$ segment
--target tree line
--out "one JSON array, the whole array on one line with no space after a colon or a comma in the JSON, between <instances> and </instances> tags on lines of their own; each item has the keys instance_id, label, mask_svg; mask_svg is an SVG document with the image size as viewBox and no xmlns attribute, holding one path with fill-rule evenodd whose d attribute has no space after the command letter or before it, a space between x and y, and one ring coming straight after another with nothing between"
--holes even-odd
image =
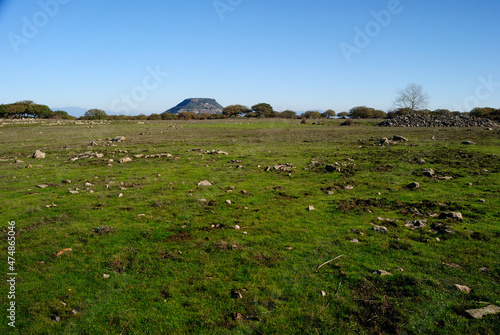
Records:
<instances>
[{"instance_id":1,"label":"tree line","mask_svg":"<svg viewBox=\"0 0 500 335\"><path fill-rule=\"evenodd\" d=\"M52 111L49 107L45 105L37 104L30 100L26 100L8 104L0 104L0 118L12 119L27 118L50 119L77 119L76 117L70 116L67 112L63 111Z\"/></svg>"},{"instance_id":2,"label":"tree line","mask_svg":"<svg viewBox=\"0 0 500 335\"><path fill-rule=\"evenodd\" d=\"M488 118L495 121L500 121L500 108L477 107L466 113L444 109L429 110L425 108L429 100L427 94L423 92L422 85L410 84L403 90L398 90L394 104L395 108L388 112L365 106L359 106L351 108L348 113L344 111L337 114L334 110L330 109L323 112L312 110L300 114L289 109L278 113L269 103L259 103L250 107L238 104L225 107L221 114L198 114L191 112L182 112L178 114L165 113L148 115L142 114L136 116L122 115L109 115L102 109L90 109L79 119L84 120L192 120L238 118L273 118L296 119L328 119L334 117L356 119L381 119L414 114L435 116L452 115L467 115ZM0 118L33 118L56 119L77 119L64 111L52 111L48 106L36 104L28 99L10 104L0 104Z\"/></svg>"}]
</instances>

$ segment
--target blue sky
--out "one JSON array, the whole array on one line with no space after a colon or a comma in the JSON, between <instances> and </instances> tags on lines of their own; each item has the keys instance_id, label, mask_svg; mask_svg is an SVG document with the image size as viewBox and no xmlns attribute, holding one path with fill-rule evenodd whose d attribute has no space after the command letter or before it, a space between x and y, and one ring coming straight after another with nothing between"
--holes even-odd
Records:
<instances>
[{"instance_id":1,"label":"blue sky","mask_svg":"<svg viewBox=\"0 0 500 335\"><path fill-rule=\"evenodd\" d=\"M30 1L0 0L0 104L29 99L52 108L70 106L105 109L109 114L123 113L131 115L161 113L186 98L197 97L214 98L223 105L269 103L277 110L333 109L338 112L362 105L389 111L397 91L410 83L421 84L430 97L430 109L444 108L464 111L476 106L500 107L500 1L496 0L428 0L387 0L379 1L337 0L289 1L275 0L188 0L114 1L50 0Z\"/></svg>"}]
</instances>

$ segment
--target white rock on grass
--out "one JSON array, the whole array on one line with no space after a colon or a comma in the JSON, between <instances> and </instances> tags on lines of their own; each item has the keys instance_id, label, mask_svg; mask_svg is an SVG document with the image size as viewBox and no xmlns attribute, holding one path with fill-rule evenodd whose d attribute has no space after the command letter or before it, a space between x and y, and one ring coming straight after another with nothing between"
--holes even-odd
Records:
<instances>
[{"instance_id":1,"label":"white rock on grass","mask_svg":"<svg viewBox=\"0 0 500 335\"><path fill-rule=\"evenodd\" d=\"M465 293L470 293L471 291L472 290L468 287L463 285L458 284L454 284L454 287L459 290Z\"/></svg>"},{"instance_id":2,"label":"white rock on grass","mask_svg":"<svg viewBox=\"0 0 500 335\"><path fill-rule=\"evenodd\" d=\"M388 231L389 230L385 227L383 226L379 226L375 225L373 226L373 230L381 233L387 233Z\"/></svg>"},{"instance_id":3,"label":"white rock on grass","mask_svg":"<svg viewBox=\"0 0 500 335\"><path fill-rule=\"evenodd\" d=\"M119 160L119 163L124 163L133 161L132 160L132 158L131 158L127 156L128 157L124 157Z\"/></svg>"},{"instance_id":4,"label":"white rock on grass","mask_svg":"<svg viewBox=\"0 0 500 335\"><path fill-rule=\"evenodd\" d=\"M212 186L212 183L210 181L206 180L203 180L199 182L198 185L199 186Z\"/></svg>"},{"instance_id":5,"label":"white rock on grass","mask_svg":"<svg viewBox=\"0 0 500 335\"><path fill-rule=\"evenodd\" d=\"M46 154L39 150L36 150L33 155L32 158L38 159L42 159L46 157Z\"/></svg>"},{"instance_id":6,"label":"white rock on grass","mask_svg":"<svg viewBox=\"0 0 500 335\"><path fill-rule=\"evenodd\" d=\"M493 305L489 305L485 307L478 309L474 309L466 310L466 313L471 317L475 319L480 319L484 316L490 314L496 314L500 313L500 307Z\"/></svg>"}]
</instances>

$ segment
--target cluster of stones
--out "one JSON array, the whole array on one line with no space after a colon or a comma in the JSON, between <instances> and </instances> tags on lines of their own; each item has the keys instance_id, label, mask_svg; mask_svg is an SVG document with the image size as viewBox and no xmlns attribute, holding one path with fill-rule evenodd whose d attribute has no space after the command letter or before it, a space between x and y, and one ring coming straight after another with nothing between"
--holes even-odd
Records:
<instances>
[{"instance_id":1,"label":"cluster of stones","mask_svg":"<svg viewBox=\"0 0 500 335\"><path fill-rule=\"evenodd\" d=\"M284 164L280 164L273 166L269 166L264 170L266 171L285 172L289 172L294 170L295 168L294 164L286 163Z\"/></svg>"},{"instance_id":2,"label":"cluster of stones","mask_svg":"<svg viewBox=\"0 0 500 335\"><path fill-rule=\"evenodd\" d=\"M213 154L228 155L228 153L224 151L220 150L211 150L195 149L190 150L196 152L197 152L205 154Z\"/></svg>"},{"instance_id":3,"label":"cluster of stones","mask_svg":"<svg viewBox=\"0 0 500 335\"><path fill-rule=\"evenodd\" d=\"M83 152L85 153L75 154L71 159L70 157L70 161L76 161L80 159L98 158L102 158L105 156L101 153L91 152Z\"/></svg>"},{"instance_id":4,"label":"cluster of stones","mask_svg":"<svg viewBox=\"0 0 500 335\"><path fill-rule=\"evenodd\" d=\"M114 146L116 142L123 142L125 141L125 137L121 136L118 136L112 139L108 138L107 138L103 144L103 145L108 146ZM90 142L89 141L89 146L97 146L101 144L102 140L98 139L99 140L94 140Z\"/></svg>"},{"instance_id":5,"label":"cluster of stones","mask_svg":"<svg viewBox=\"0 0 500 335\"><path fill-rule=\"evenodd\" d=\"M385 120L377 125L379 126L394 127L483 127L492 128L497 126L494 122L488 119L466 116L457 116L453 115L443 116L417 115L408 115L406 116L400 116L390 119Z\"/></svg>"},{"instance_id":6,"label":"cluster of stones","mask_svg":"<svg viewBox=\"0 0 500 335\"><path fill-rule=\"evenodd\" d=\"M391 140L385 137L384 137L380 139L372 139L375 143L380 145L383 146L395 145L399 143L403 143L408 142L408 139L402 136L396 135L394 135Z\"/></svg>"}]
</instances>

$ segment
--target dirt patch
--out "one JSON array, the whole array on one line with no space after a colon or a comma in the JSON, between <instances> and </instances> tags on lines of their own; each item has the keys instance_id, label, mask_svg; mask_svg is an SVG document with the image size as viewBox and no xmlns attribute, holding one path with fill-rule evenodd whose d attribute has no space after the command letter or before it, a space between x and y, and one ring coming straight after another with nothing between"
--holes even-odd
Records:
<instances>
[{"instance_id":1,"label":"dirt patch","mask_svg":"<svg viewBox=\"0 0 500 335\"><path fill-rule=\"evenodd\" d=\"M186 241L194 239L193 238L189 233L185 232L181 233L180 233L172 235L169 236L164 239L164 242L181 242Z\"/></svg>"}]
</instances>

